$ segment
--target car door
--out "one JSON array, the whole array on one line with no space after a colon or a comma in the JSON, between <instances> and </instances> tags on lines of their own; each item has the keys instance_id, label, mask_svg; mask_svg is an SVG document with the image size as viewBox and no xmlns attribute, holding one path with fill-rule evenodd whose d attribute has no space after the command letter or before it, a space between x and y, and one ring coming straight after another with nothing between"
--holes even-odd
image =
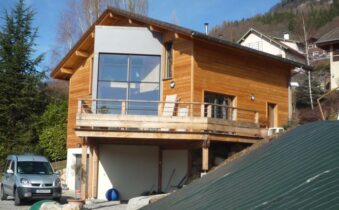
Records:
<instances>
[{"instance_id":1,"label":"car door","mask_svg":"<svg viewBox=\"0 0 339 210\"><path fill-rule=\"evenodd\" d=\"M15 175L14 177L15 169L15 161L9 159L6 165L5 172L4 181L3 183L6 194L11 195L13 195L13 191L15 182ZM8 173L10 169L14 173Z\"/></svg>"}]
</instances>

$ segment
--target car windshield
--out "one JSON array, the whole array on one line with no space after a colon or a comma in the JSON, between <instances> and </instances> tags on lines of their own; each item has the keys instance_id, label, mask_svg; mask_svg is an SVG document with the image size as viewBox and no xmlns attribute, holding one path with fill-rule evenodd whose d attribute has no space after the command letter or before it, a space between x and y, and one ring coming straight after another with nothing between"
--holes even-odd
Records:
<instances>
[{"instance_id":1,"label":"car windshield","mask_svg":"<svg viewBox=\"0 0 339 210\"><path fill-rule=\"evenodd\" d=\"M45 175L49 175L53 174L53 171L49 162L28 161L27 161L19 161L17 164L17 173L20 174L34 174Z\"/></svg>"}]
</instances>

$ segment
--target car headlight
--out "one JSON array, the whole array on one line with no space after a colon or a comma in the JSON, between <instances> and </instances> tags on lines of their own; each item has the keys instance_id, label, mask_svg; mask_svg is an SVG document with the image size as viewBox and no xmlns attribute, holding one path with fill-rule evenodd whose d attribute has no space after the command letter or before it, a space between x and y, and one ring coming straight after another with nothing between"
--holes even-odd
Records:
<instances>
[{"instance_id":1,"label":"car headlight","mask_svg":"<svg viewBox=\"0 0 339 210\"><path fill-rule=\"evenodd\" d=\"M30 181L29 180L25 178L21 178L20 181L20 183L24 186L29 186L30 185Z\"/></svg>"},{"instance_id":2,"label":"car headlight","mask_svg":"<svg viewBox=\"0 0 339 210\"><path fill-rule=\"evenodd\" d=\"M55 180L55 186L60 186L61 184L61 182L59 178L58 178L56 179Z\"/></svg>"}]
</instances>

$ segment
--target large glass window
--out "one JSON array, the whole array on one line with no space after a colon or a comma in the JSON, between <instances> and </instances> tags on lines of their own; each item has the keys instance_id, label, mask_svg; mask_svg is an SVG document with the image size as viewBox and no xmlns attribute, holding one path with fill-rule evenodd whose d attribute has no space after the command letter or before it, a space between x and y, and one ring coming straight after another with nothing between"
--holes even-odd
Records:
<instances>
[{"instance_id":1,"label":"large glass window","mask_svg":"<svg viewBox=\"0 0 339 210\"><path fill-rule=\"evenodd\" d=\"M103 54L99 54L99 66L98 89L97 95L99 99L126 100L158 101L160 98L160 56L138 55ZM157 103L134 102L130 102L125 105L126 113L131 114L153 115L157 114ZM105 113L120 114L122 109L122 102L112 102L98 101L97 108L98 112Z\"/></svg>"}]
</instances>

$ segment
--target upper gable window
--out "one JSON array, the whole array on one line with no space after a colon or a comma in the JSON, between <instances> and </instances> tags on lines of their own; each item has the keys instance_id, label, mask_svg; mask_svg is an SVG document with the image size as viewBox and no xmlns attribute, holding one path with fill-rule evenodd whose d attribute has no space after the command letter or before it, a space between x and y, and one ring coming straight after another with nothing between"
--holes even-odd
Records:
<instances>
[{"instance_id":1,"label":"upper gable window","mask_svg":"<svg viewBox=\"0 0 339 210\"><path fill-rule=\"evenodd\" d=\"M260 51L263 51L263 42L261 41L257 41L259 42L255 42L249 43L248 42L247 47Z\"/></svg>"},{"instance_id":2,"label":"upper gable window","mask_svg":"<svg viewBox=\"0 0 339 210\"><path fill-rule=\"evenodd\" d=\"M172 68L173 56L172 52L173 44L172 42L166 42L165 45L165 60L166 58L165 63L166 61L165 70L165 79L171 79L173 75L172 74Z\"/></svg>"}]
</instances>

